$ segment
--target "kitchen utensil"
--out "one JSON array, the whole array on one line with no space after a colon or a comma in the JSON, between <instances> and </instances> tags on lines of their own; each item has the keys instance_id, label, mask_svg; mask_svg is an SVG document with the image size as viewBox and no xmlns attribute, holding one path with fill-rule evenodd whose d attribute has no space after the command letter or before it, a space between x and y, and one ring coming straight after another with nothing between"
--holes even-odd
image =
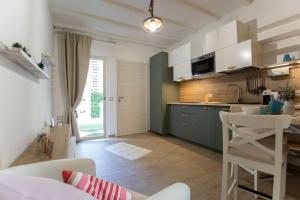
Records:
<instances>
[{"instance_id":1,"label":"kitchen utensil","mask_svg":"<svg viewBox=\"0 0 300 200\"><path fill-rule=\"evenodd\" d=\"M265 71L261 70L253 69L248 71L248 74L246 78L246 85L247 91L251 94L259 95L260 94L266 89L265 84L265 78L266 74Z\"/></svg>"}]
</instances>

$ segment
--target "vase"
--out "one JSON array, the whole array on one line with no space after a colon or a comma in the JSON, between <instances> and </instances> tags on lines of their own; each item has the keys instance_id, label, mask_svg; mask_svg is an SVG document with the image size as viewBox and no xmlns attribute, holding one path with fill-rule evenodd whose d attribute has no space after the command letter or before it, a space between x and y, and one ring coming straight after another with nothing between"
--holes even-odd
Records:
<instances>
[{"instance_id":1,"label":"vase","mask_svg":"<svg viewBox=\"0 0 300 200\"><path fill-rule=\"evenodd\" d=\"M295 113L295 109L294 102L292 101L284 101L283 110L283 114L287 114L292 115Z\"/></svg>"}]
</instances>

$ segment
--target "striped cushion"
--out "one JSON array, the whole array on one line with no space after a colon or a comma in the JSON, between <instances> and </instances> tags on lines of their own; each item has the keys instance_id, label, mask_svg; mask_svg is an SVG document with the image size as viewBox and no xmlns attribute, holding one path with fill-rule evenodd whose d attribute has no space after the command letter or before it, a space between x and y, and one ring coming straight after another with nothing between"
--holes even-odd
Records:
<instances>
[{"instance_id":1,"label":"striped cushion","mask_svg":"<svg viewBox=\"0 0 300 200\"><path fill-rule=\"evenodd\" d=\"M87 193L100 200L131 200L132 198L130 193L128 192L123 188L116 184L111 183L107 181L91 176L91 175L73 171L65 170L63 170L62 174L64 182L69 184Z\"/></svg>"}]
</instances>

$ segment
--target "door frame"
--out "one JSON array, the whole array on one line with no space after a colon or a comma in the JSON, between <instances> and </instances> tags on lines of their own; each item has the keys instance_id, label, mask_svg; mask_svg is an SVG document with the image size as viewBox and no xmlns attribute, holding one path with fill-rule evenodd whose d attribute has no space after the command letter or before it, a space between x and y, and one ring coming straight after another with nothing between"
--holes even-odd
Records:
<instances>
[{"instance_id":1,"label":"door frame","mask_svg":"<svg viewBox=\"0 0 300 200\"><path fill-rule=\"evenodd\" d=\"M118 83L119 85L118 78L119 72L118 67L118 63L122 62L127 63L129 63L145 65L146 69L145 72L146 78L145 82L146 90L146 132L149 131L150 115L150 103L149 99L150 95L150 90L149 86L150 81L149 77L150 69L150 64L146 62L132 61L117 59L116 62L116 102L115 100L116 104L116 137L123 137L118 134L118 120L119 116L118 109L119 104L118 103Z\"/></svg>"},{"instance_id":2,"label":"door frame","mask_svg":"<svg viewBox=\"0 0 300 200\"><path fill-rule=\"evenodd\" d=\"M103 127L104 131L103 136L91 137L81 137L80 136L79 141L85 141L98 139L102 139L107 138L107 134L106 127L107 127L106 122L107 121L106 116L106 84L106 80L107 76L106 71L107 65L106 58L102 56L90 56L90 61L91 59L102 60L103 62L103 91L104 95L103 108ZM80 133L80 130L79 131Z\"/></svg>"}]
</instances>

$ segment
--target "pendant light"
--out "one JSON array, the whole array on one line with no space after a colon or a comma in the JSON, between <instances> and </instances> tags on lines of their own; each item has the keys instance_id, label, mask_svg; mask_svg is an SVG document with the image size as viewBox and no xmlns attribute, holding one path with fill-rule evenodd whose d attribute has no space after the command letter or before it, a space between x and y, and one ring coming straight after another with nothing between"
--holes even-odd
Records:
<instances>
[{"instance_id":1,"label":"pendant light","mask_svg":"<svg viewBox=\"0 0 300 200\"><path fill-rule=\"evenodd\" d=\"M150 5L148 11L149 11L151 16L145 19L143 23L144 27L145 30L149 32L157 32L161 30L163 25L161 18L157 17L154 16L154 12L153 10L154 4L154 0L151 0L150 3Z\"/></svg>"}]
</instances>

